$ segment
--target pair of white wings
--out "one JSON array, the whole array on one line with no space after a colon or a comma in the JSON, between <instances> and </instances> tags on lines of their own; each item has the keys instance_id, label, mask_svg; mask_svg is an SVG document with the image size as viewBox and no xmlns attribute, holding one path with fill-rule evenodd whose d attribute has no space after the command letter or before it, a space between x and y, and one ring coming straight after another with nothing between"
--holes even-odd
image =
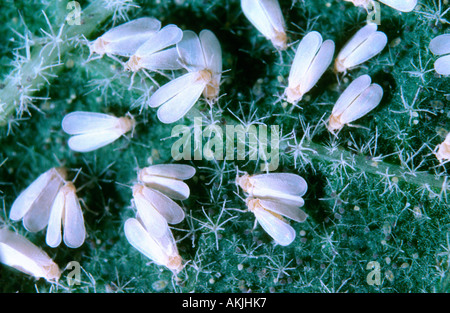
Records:
<instances>
[{"instance_id":1,"label":"pair of white wings","mask_svg":"<svg viewBox=\"0 0 450 313\"><path fill-rule=\"evenodd\" d=\"M275 200L279 202L297 206L299 207L305 205L302 196L307 192L307 183L301 176L290 173L270 173L266 174L260 174L249 176L248 179L251 186L251 190L244 190L251 197L262 199L266 199Z\"/></svg>"},{"instance_id":2,"label":"pair of white wings","mask_svg":"<svg viewBox=\"0 0 450 313\"><path fill-rule=\"evenodd\" d=\"M36 246L24 237L14 232L10 231L5 228L0 228L0 263L5 264L37 278L44 278L48 280L58 280L60 276L60 271L57 265L43 250Z\"/></svg>"},{"instance_id":3,"label":"pair of white wings","mask_svg":"<svg viewBox=\"0 0 450 313\"><path fill-rule=\"evenodd\" d=\"M251 189L247 203L249 207L254 214L258 222L269 235L279 244L284 246L290 244L295 238L295 230L285 221L276 215L280 215L301 223L306 220L307 214L299 208L304 205L304 201L302 197L307 191L307 184L305 180L298 175L287 173L270 173L250 176L248 178Z\"/></svg>"},{"instance_id":4,"label":"pair of white wings","mask_svg":"<svg viewBox=\"0 0 450 313\"><path fill-rule=\"evenodd\" d=\"M65 192L67 184L72 184L65 182L56 169L53 168L42 174L19 195L12 205L10 213L10 219L17 221L23 219L23 224L26 229L31 232L37 232L43 229L47 226L47 232L46 241L49 246L54 247L58 246L61 241L61 227L64 223L64 241L67 246L73 248L77 248L83 244L85 237L85 229L83 216L80 205L73 186L72 185L69 192Z\"/></svg>"},{"instance_id":5,"label":"pair of white wings","mask_svg":"<svg viewBox=\"0 0 450 313\"><path fill-rule=\"evenodd\" d=\"M288 88L299 88L301 95L306 93L315 85L331 63L332 61L335 49L335 43L331 40L326 40L324 43L320 33L314 31L309 33L300 41L293 61L288 80L289 84Z\"/></svg>"},{"instance_id":6,"label":"pair of white wings","mask_svg":"<svg viewBox=\"0 0 450 313\"><path fill-rule=\"evenodd\" d=\"M124 127L124 125L118 117L102 113L78 111L67 114L62 121L62 127L65 132L73 136L69 138L68 143L70 149L79 152L89 152L95 150L113 142L130 130L128 127Z\"/></svg>"},{"instance_id":7,"label":"pair of white wings","mask_svg":"<svg viewBox=\"0 0 450 313\"><path fill-rule=\"evenodd\" d=\"M171 23L149 37L136 51L133 55L139 59L139 67L154 71L159 70L174 70L181 69L182 66L179 60L178 52L175 46L183 37L183 33L181 29Z\"/></svg>"},{"instance_id":8,"label":"pair of white wings","mask_svg":"<svg viewBox=\"0 0 450 313\"><path fill-rule=\"evenodd\" d=\"M285 23L284 19L278 0L241 0L241 7L243 12L246 17L255 27L265 37L273 42L279 33L285 33Z\"/></svg>"},{"instance_id":9,"label":"pair of white wings","mask_svg":"<svg viewBox=\"0 0 450 313\"><path fill-rule=\"evenodd\" d=\"M159 191L171 198L175 200L186 200L190 194L189 186L184 181L193 177L196 171L194 167L183 164L157 164L159 165L154 165L141 169L138 174L138 179L147 186Z\"/></svg>"},{"instance_id":10,"label":"pair of white wings","mask_svg":"<svg viewBox=\"0 0 450 313\"><path fill-rule=\"evenodd\" d=\"M248 205L253 205L252 211L261 227L279 244L285 246L290 244L296 238L295 230L287 222L276 215L280 215L294 220L298 222L303 222L307 219L307 214L297 206L279 202L272 200L252 199L258 204L252 203L250 198Z\"/></svg>"},{"instance_id":11,"label":"pair of white wings","mask_svg":"<svg viewBox=\"0 0 450 313\"><path fill-rule=\"evenodd\" d=\"M76 195L74 186L70 183L66 183L60 190L57 195L52 206L46 233L46 243L51 247L57 247L62 242L61 229L64 228L63 236L63 240L67 247L78 248L83 244L86 236L86 232L83 215L78 197Z\"/></svg>"},{"instance_id":12,"label":"pair of white wings","mask_svg":"<svg viewBox=\"0 0 450 313\"><path fill-rule=\"evenodd\" d=\"M158 237L151 232L137 219L133 218L129 218L124 224L125 235L129 243L136 249L157 264L167 266L171 257L174 257L178 255L177 246L172 233L168 227L165 233Z\"/></svg>"},{"instance_id":13,"label":"pair of white wings","mask_svg":"<svg viewBox=\"0 0 450 313\"><path fill-rule=\"evenodd\" d=\"M104 49L107 54L110 54L129 57L135 53L144 43L161 29L161 22L154 18L146 17L136 19L115 27L105 33L92 43L90 45L91 49L95 49L95 43L101 40L104 42ZM92 52L100 53L100 51L94 51Z\"/></svg>"},{"instance_id":14,"label":"pair of white wings","mask_svg":"<svg viewBox=\"0 0 450 313\"><path fill-rule=\"evenodd\" d=\"M162 193L158 191L140 184L136 184L134 187L133 197L136 207L138 216L142 220L144 227L157 237L161 236L168 230L168 224L176 224L182 221L185 216L183 209L174 201Z\"/></svg>"},{"instance_id":15,"label":"pair of white wings","mask_svg":"<svg viewBox=\"0 0 450 313\"><path fill-rule=\"evenodd\" d=\"M429 48L432 53L439 56L444 55L436 60L434 64L435 69L438 74L446 76L450 75L450 34L444 34L434 38L430 43Z\"/></svg>"},{"instance_id":16,"label":"pair of white wings","mask_svg":"<svg viewBox=\"0 0 450 313\"><path fill-rule=\"evenodd\" d=\"M376 107L380 102L383 96L383 89L377 84L371 84L371 78L367 75L362 75L353 81L343 92L334 106L331 114L339 118L340 123L344 125L356 120L365 115Z\"/></svg>"},{"instance_id":17,"label":"pair of white wings","mask_svg":"<svg viewBox=\"0 0 450 313\"><path fill-rule=\"evenodd\" d=\"M344 71L363 63L375 56L383 50L387 43L387 38L386 34L377 30L378 26L374 23L369 23L354 34L352 37L344 46L340 51L336 59L336 63L340 66L336 66L338 71Z\"/></svg>"}]
</instances>

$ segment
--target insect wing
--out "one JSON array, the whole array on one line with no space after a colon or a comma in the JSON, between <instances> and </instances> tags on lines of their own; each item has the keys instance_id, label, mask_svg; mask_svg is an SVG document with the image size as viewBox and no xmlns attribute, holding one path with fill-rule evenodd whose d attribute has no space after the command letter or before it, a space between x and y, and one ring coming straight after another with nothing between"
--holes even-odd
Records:
<instances>
[{"instance_id":1,"label":"insect wing","mask_svg":"<svg viewBox=\"0 0 450 313\"><path fill-rule=\"evenodd\" d=\"M143 17L128 22L115 27L105 33L101 36L105 41L112 42L129 38L146 35L153 34L158 31L161 27L161 22L155 18L147 17Z\"/></svg>"},{"instance_id":2,"label":"insect wing","mask_svg":"<svg viewBox=\"0 0 450 313\"><path fill-rule=\"evenodd\" d=\"M432 53L436 55L441 55L450 53L450 34L443 34L432 39L430 43L429 48Z\"/></svg>"},{"instance_id":3,"label":"insect wing","mask_svg":"<svg viewBox=\"0 0 450 313\"><path fill-rule=\"evenodd\" d=\"M161 25L160 21L153 18L144 17L144 18L137 19L118 26L105 33L101 38L106 44L105 50L109 53L124 56L130 56L134 54L142 44L146 42L152 35L160 29Z\"/></svg>"},{"instance_id":4,"label":"insect wing","mask_svg":"<svg viewBox=\"0 0 450 313\"><path fill-rule=\"evenodd\" d=\"M278 1L274 0L241 0L241 7L244 14L247 18L254 26L260 32L268 39L271 40L277 36L276 31L280 32L284 32L284 21Z\"/></svg>"},{"instance_id":5,"label":"insect wing","mask_svg":"<svg viewBox=\"0 0 450 313\"><path fill-rule=\"evenodd\" d=\"M215 35L211 31L207 30L202 30L199 35L199 37L204 55L204 59L206 63L206 68L211 70L215 74L221 74L222 70L222 52L220 43Z\"/></svg>"},{"instance_id":6,"label":"insect wing","mask_svg":"<svg viewBox=\"0 0 450 313\"><path fill-rule=\"evenodd\" d=\"M414 9L417 4L417 0L378 0L381 2L399 11L404 12L410 12Z\"/></svg>"},{"instance_id":7,"label":"insect wing","mask_svg":"<svg viewBox=\"0 0 450 313\"><path fill-rule=\"evenodd\" d=\"M351 68L362 63L363 63L372 58L383 50L387 43L387 36L382 32L376 32L372 34L347 57L343 63L345 68Z\"/></svg>"},{"instance_id":8,"label":"insect wing","mask_svg":"<svg viewBox=\"0 0 450 313\"><path fill-rule=\"evenodd\" d=\"M42 277L48 280L58 280L60 276L60 271L58 267L46 253L38 247L33 244L27 239L20 235L3 228L4 229L0 229L0 262L17 269L20 271L38 278Z\"/></svg>"},{"instance_id":9,"label":"insect wing","mask_svg":"<svg viewBox=\"0 0 450 313\"><path fill-rule=\"evenodd\" d=\"M54 178L55 173L53 169L51 169L42 174L29 185L25 190L21 192L12 205L10 212L10 219L17 221L23 218L24 216L29 210L33 204L40 195L44 191L46 187L49 183L52 178Z\"/></svg>"},{"instance_id":10,"label":"insect wing","mask_svg":"<svg viewBox=\"0 0 450 313\"><path fill-rule=\"evenodd\" d=\"M279 244L283 246L286 246L292 243L296 236L295 231L289 224L282 220L277 217L271 213L261 208L256 208L253 212L258 222L265 231Z\"/></svg>"},{"instance_id":11,"label":"insect wing","mask_svg":"<svg viewBox=\"0 0 450 313\"><path fill-rule=\"evenodd\" d=\"M307 92L315 85L326 70L328 68L332 61L335 48L334 42L330 40L326 40L322 45L320 49L315 57L312 62L308 70L306 75L300 84L305 93Z\"/></svg>"},{"instance_id":12,"label":"insect wing","mask_svg":"<svg viewBox=\"0 0 450 313\"><path fill-rule=\"evenodd\" d=\"M300 176L295 174L287 173L271 173L267 174L261 174L250 176L250 179L253 186L253 192L258 194L263 193L259 191L273 190L272 191L277 194L287 194L299 196L303 196L307 190L307 184L305 180Z\"/></svg>"},{"instance_id":13,"label":"insect wing","mask_svg":"<svg viewBox=\"0 0 450 313\"><path fill-rule=\"evenodd\" d=\"M188 73L170 82L175 84L179 91L177 94L172 97L159 108L157 112L157 116L162 123L168 124L176 122L184 116L194 105L200 97L203 91L209 82L201 78L198 72L191 72L193 73ZM187 85L180 85L186 81Z\"/></svg>"},{"instance_id":14,"label":"insect wing","mask_svg":"<svg viewBox=\"0 0 450 313\"><path fill-rule=\"evenodd\" d=\"M170 178L158 176L143 176L140 180L144 183L149 187L159 191L164 194L168 197L177 200L186 200L190 194L190 190L187 184L182 181Z\"/></svg>"},{"instance_id":15,"label":"insect wing","mask_svg":"<svg viewBox=\"0 0 450 313\"><path fill-rule=\"evenodd\" d=\"M300 42L297 49L291 68L289 76L289 86L296 87L304 78L322 43L322 36L317 32L314 31L307 34Z\"/></svg>"},{"instance_id":16,"label":"insect wing","mask_svg":"<svg viewBox=\"0 0 450 313\"><path fill-rule=\"evenodd\" d=\"M342 61L346 59L348 57L359 47L373 34L377 31L377 24L373 23L369 23L369 24L363 27L355 33L352 37L344 46L339 53L337 59Z\"/></svg>"},{"instance_id":17,"label":"insect wing","mask_svg":"<svg viewBox=\"0 0 450 313\"><path fill-rule=\"evenodd\" d=\"M364 91L361 94L343 113L340 118L341 124L347 124L365 115L376 107L380 102L383 96L383 90L378 84L373 84Z\"/></svg>"},{"instance_id":18,"label":"insect wing","mask_svg":"<svg viewBox=\"0 0 450 313\"><path fill-rule=\"evenodd\" d=\"M338 99L336 103L333 108L332 113L333 115L338 116L342 114L360 94L370 86L371 80L370 76L366 75L362 75L353 81L344 91Z\"/></svg>"},{"instance_id":19,"label":"insect wing","mask_svg":"<svg viewBox=\"0 0 450 313\"><path fill-rule=\"evenodd\" d=\"M81 208L78 197L76 196L75 189L72 184L72 186L68 186L67 190L65 194L64 225L64 233L63 238L64 242L68 247L73 248L77 248L81 246L84 242L86 235L86 231L85 227L83 214Z\"/></svg>"},{"instance_id":20,"label":"insect wing","mask_svg":"<svg viewBox=\"0 0 450 313\"><path fill-rule=\"evenodd\" d=\"M151 236L138 220L133 218L129 218L125 223L124 228L126 237L129 243L140 252L150 259L154 261L157 265L165 265L168 261L168 257L163 250L154 237Z\"/></svg>"},{"instance_id":21,"label":"insect wing","mask_svg":"<svg viewBox=\"0 0 450 313\"><path fill-rule=\"evenodd\" d=\"M78 135L72 137L68 139L68 144L71 149L78 152L90 152L105 146L113 142L123 135L123 132L119 129L106 129L108 130L90 132Z\"/></svg>"},{"instance_id":22,"label":"insect wing","mask_svg":"<svg viewBox=\"0 0 450 313\"><path fill-rule=\"evenodd\" d=\"M143 191L145 197L151 204L165 219L169 224L176 224L180 222L184 219L185 215L184 211L178 204L162 193L156 190L149 188L144 188Z\"/></svg>"},{"instance_id":23,"label":"insect wing","mask_svg":"<svg viewBox=\"0 0 450 313\"><path fill-rule=\"evenodd\" d=\"M439 58L439 59L435 61L434 67L437 73L441 75L447 76L450 75L450 55L445 56Z\"/></svg>"},{"instance_id":24,"label":"insect wing","mask_svg":"<svg viewBox=\"0 0 450 313\"><path fill-rule=\"evenodd\" d=\"M307 218L308 215L302 210L298 207L300 206L286 204L278 201L268 200L259 199L259 202L264 209L268 210L291 219L298 222L304 222Z\"/></svg>"},{"instance_id":25,"label":"insect wing","mask_svg":"<svg viewBox=\"0 0 450 313\"><path fill-rule=\"evenodd\" d=\"M41 230L45 228L48 224L50 215L50 211L54 200L58 192L63 184L63 180L57 174L52 176L52 179L48 183L40 194L33 203L30 209L23 218L23 224L26 229L31 232L36 232Z\"/></svg>"},{"instance_id":26,"label":"insect wing","mask_svg":"<svg viewBox=\"0 0 450 313\"><path fill-rule=\"evenodd\" d=\"M141 170L142 176L151 175L155 176L159 176L176 179L181 180L186 180L192 178L195 174L196 171L195 168L189 165L181 164L159 164L155 165L149 166Z\"/></svg>"},{"instance_id":27,"label":"insect wing","mask_svg":"<svg viewBox=\"0 0 450 313\"><path fill-rule=\"evenodd\" d=\"M168 225L166 220L158 211L147 198L144 190L148 188L137 184L137 188L135 185L133 192L133 197L134 201L139 217L142 221L142 223L147 230L156 238L161 237L164 235L168 228Z\"/></svg>"},{"instance_id":28,"label":"insect wing","mask_svg":"<svg viewBox=\"0 0 450 313\"><path fill-rule=\"evenodd\" d=\"M176 48L168 48L170 49L163 50L144 57L139 60L139 65L144 68L155 71L156 70L174 70L181 69L182 67L178 60L178 52Z\"/></svg>"},{"instance_id":29,"label":"insect wing","mask_svg":"<svg viewBox=\"0 0 450 313\"><path fill-rule=\"evenodd\" d=\"M117 117L110 115L101 113L91 112L77 111L68 114L63 118L62 125L63 130L68 134L72 135L76 135L84 133L104 130L112 128L117 127L119 123L119 119Z\"/></svg>"},{"instance_id":30,"label":"insect wing","mask_svg":"<svg viewBox=\"0 0 450 313\"><path fill-rule=\"evenodd\" d=\"M189 71L196 71L205 69L207 66L203 51L202 45L199 38L195 32L188 30L183 32L183 36L181 41L176 45L180 58L181 62L186 66Z\"/></svg>"},{"instance_id":31,"label":"insect wing","mask_svg":"<svg viewBox=\"0 0 450 313\"><path fill-rule=\"evenodd\" d=\"M46 242L49 246L54 248L58 246L61 242L62 236L61 237L62 224L62 220L64 212L65 200L64 190L61 188L56 197L51 208L51 211L47 228L46 235Z\"/></svg>"}]
</instances>

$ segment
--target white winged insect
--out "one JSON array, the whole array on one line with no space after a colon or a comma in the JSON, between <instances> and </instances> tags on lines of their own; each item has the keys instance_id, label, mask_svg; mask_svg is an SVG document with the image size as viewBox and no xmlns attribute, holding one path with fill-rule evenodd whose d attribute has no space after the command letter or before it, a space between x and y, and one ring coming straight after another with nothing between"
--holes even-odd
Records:
<instances>
[{"instance_id":1,"label":"white winged insect","mask_svg":"<svg viewBox=\"0 0 450 313\"><path fill-rule=\"evenodd\" d=\"M193 106L202 94L208 103L211 105L215 102L219 94L219 89L222 70L222 55L220 43L215 35L210 30L202 30L198 37L193 31L184 31L182 40L177 44L177 48L180 62L189 72L171 81L158 89L149 99L149 106L153 108L159 107L157 114L160 121L164 123L169 124L177 121L185 115Z\"/></svg>"},{"instance_id":2,"label":"white winged insect","mask_svg":"<svg viewBox=\"0 0 450 313\"><path fill-rule=\"evenodd\" d=\"M104 54L111 55L116 55L129 57L134 54L143 43L161 29L161 22L155 18L149 17L142 17L128 22L113 28L89 44L90 54L97 53L101 58Z\"/></svg>"},{"instance_id":3,"label":"white winged insect","mask_svg":"<svg viewBox=\"0 0 450 313\"><path fill-rule=\"evenodd\" d=\"M10 211L10 219L16 221L23 219L24 228L31 232L37 232L47 227L46 242L49 246L54 247L58 246L61 241L61 228L64 227L64 234L63 239L65 244L71 248L78 248L83 244L86 234L83 215L73 183L65 180L66 176L66 172L64 168L52 168L41 175L22 192L14 202Z\"/></svg>"},{"instance_id":4,"label":"white winged insect","mask_svg":"<svg viewBox=\"0 0 450 313\"><path fill-rule=\"evenodd\" d=\"M402 12L411 12L416 6L418 1L416 0L378 0L378 1L395 9ZM351 2L356 6L362 7L366 9L368 8L370 4L374 2L373 0L344 0L350 2Z\"/></svg>"},{"instance_id":5,"label":"white winged insect","mask_svg":"<svg viewBox=\"0 0 450 313\"><path fill-rule=\"evenodd\" d=\"M183 37L183 33L181 29L175 25L170 24L166 26L149 37L147 41L141 45L125 64L125 68L134 72L138 71L139 69L144 68L152 71L163 70L172 70L181 69L182 67L178 59L178 52L175 46Z\"/></svg>"},{"instance_id":6,"label":"white winged insect","mask_svg":"<svg viewBox=\"0 0 450 313\"><path fill-rule=\"evenodd\" d=\"M450 133L448 133L444 141L437 147L437 151L435 154L439 161L442 162L445 160L449 160L450 162Z\"/></svg>"},{"instance_id":7,"label":"white winged insect","mask_svg":"<svg viewBox=\"0 0 450 313\"><path fill-rule=\"evenodd\" d=\"M126 237L129 243L141 253L156 263L156 264L165 266L176 274L182 270L183 266L181 256L180 256L172 233L170 229L166 227L166 231L162 235L157 236L145 226L140 219L130 218L126 220L124 227Z\"/></svg>"},{"instance_id":8,"label":"white winged insect","mask_svg":"<svg viewBox=\"0 0 450 313\"><path fill-rule=\"evenodd\" d=\"M78 152L90 152L111 143L129 131L133 129L135 123L134 119L125 116L120 118L107 114L91 112L77 111L68 114L63 118L62 127L65 132L73 136L68 140L68 144L71 149Z\"/></svg>"},{"instance_id":9,"label":"white winged insect","mask_svg":"<svg viewBox=\"0 0 450 313\"><path fill-rule=\"evenodd\" d=\"M273 200L283 203L299 207L304 205L303 197L307 190L307 183L301 176L290 173L271 173L250 175L246 173L242 176L236 177L236 182L249 197L262 199Z\"/></svg>"},{"instance_id":10,"label":"white winged insect","mask_svg":"<svg viewBox=\"0 0 450 313\"><path fill-rule=\"evenodd\" d=\"M360 118L368 113L376 107L380 102L383 96L383 89L377 84L372 84L370 76L366 75L362 75L353 81L344 91L338 99L333 108L329 121L328 129L333 132L340 130L345 124L348 124Z\"/></svg>"},{"instance_id":11,"label":"white winged insect","mask_svg":"<svg viewBox=\"0 0 450 313\"><path fill-rule=\"evenodd\" d=\"M66 246L73 248L78 248L83 244L86 236L83 213L80 204L79 200L76 194L76 189L72 182L66 182L57 194L52 206L46 233L46 243L51 247L57 247L61 242L61 229L64 228L63 240Z\"/></svg>"},{"instance_id":12,"label":"white winged insect","mask_svg":"<svg viewBox=\"0 0 450 313\"><path fill-rule=\"evenodd\" d=\"M57 264L41 249L24 237L14 232L10 231L5 228L0 228L0 262L6 265L14 268L24 273L32 276L38 279L43 278L49 281L55 281L59 280L61 273Z\"/></svg>"},{"instance_id":13,"label":"white winged insect","mask_svg":"<svg viewBox=\"0 0 450 313\"><path fill-rule=\"evenodd\" d=\"M286 246L292 243L296 236L295 231L283 217L286 217L294 220L298 222L303 222L307 219L307 214L297 206L292 204L288 204L281 202L267 199L251 198L246 199L248 209L255 215L257 221L268 234L279 244L283 246Z\"/></svg>"},{"instance_id":14,"label":"white winged insect","mask_svg":"<svg viewBox=\"0 0 450 313\"><path fill-rule=\"evenodd\" d=\"M270 40L275 47L279 50L285 50L287 46L287 39L285 22L278 0L241 0L241 7L243 12L246 17L254 26L259 32L263 34L266 39Z\"/></svg>"},{"instance_id":15,"label":"white winged insect","mask_svg":"<svg viewBox=\"0 0 450 313\"><path fill-rule=\"evenodd\" d=\"M170 198L177 200L186 200L189 196L190 192L189 187L183 180L191 179L195 175L196 169L190 165L180 164L159 164L146 167L142 169L138 172L138 180L150 188L155 189L163 193Z\"/></svg>"},{"instance_id":16,"label":"white winged insect","mask_svg":"<svg viewBox=\"0 0 450 313\"><path fill-rule=\"evenodd\" d=\"M354 34L352 37L344 46L340 51L335 61L335 70L338 72L345 72L350 69L365 62L381 52L385 47L387 43L387 38L386 34L380 31L377 31L377 24L373 23L369 23Z\"/></svg>"},{"instance_id":17,"label":"white winged insect","mask_svg":"<svg viewBox=\"0 0 450 313\"><path fill-rule=\"evenodd\" d=\"M21 192L12 205L10 212L10 219L14 221L23 220L23 224L26 229L31 232L37 232L45 228L48 223L52 206L59 191L64 184L66 176L65 168L52 168L51 169L42 174L28 186L25 190Z\"/></svg>"},{"instance_id":18,"label":"white winged insect","mask_svg":"<svg viewBox=\"0 0 450 313\"><path fill-rule=\"evenodd\" d=\"M181 222L185 216L183 209L174 201L162 193L137 182L133 187L133 198L138 214L142 221L146 229L148 229L154 236L158 237L163 236L167 229L169 224L176 224Z\"/></svg>"},{"instance_id":19,"label":"white winged insect","mask_svg":"<svg viewBox=\"0 0 450 313\"><path fill-rule=\"evenodd\" d=\"M288 87L286 88L285 93L288 102L294 104L301 100L304 95L315 85L331 63L332 61L335 49L335 43L331 40L326 40L324 43L320 33L314 31L309 33L300 41L293 61L288 80Z\"/></svg>"},{"instance_id":20,"label":"white winged insect","mask_svg":"<svg viewBox=\"0 0 450 313\"><path fill-rule=\"evenodd\" d=\"M436 60L434 64L435 71L439 74L446 76L450 75L450 34L444 34L439 36L438 36L431 40L429 47L430 51L434 54L439 56L444 55Z\"/></svg>"}]
</instances>

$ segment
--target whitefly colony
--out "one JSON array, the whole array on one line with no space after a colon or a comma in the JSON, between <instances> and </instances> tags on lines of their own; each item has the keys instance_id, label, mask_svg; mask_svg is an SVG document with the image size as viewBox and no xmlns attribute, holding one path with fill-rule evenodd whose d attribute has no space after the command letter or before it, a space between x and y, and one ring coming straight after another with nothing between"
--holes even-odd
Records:
<instances>
[{"instance_id":1,"label":"whitefly colony","mask_svg":"<svg viewBox=\"0 0 450 313\"><path fill-rule=\"evenodd\" d=\"M212 31L205 29L197 33L172 24L164 25L154 17L142 17L114 27L89 43L90 54L87 62L105 55L121 63L124 71L137 72L144 69L151 72L162 72L168 70L185 70L183 74L154 91L148 100L148 107L157 109L156 114L161 123L170 124L179 121L191 110L201 97L212 107L218 101L223 70L221 41ZM128 241L133 247L158 265L164 266L177 275L189 260L184 260L179 251L170 227L185 220L185 209L178 202L189 198L192 192L186 182L197 174L195 167L183 164L156 164L138 170L135 183L130 187L136 216L126 220L123 230ZM74 181L67 181L67 169L54 167L44 172L20 193L10 209L9 218L13 221L21 221L28 232L39 232L46 228L46 244L54 249L63 242L69 249L82 246L88 234L84 223L83 214ZM307 32L295 46L295 51L283 97L290 104L299 106L304 96L315 86L326 71L332 70L339 79L385 49L388 39L386 34L378 30L376 24L368 23L351 36L335 56L335 43L324 34L314 31ZM245 207L255 215L255 227L258 223L277 245L286 246L295 242L296 233L289 221L303 222L309 217L301 207L307 206L303 198L309 188L304 177L291 173L246 173L236 178L236 184L245 195ZM65 116L61 125L64 132L71 136L68 140L68 147L75 152L90 153L134 132L135 121L132 115L120 117L98 112L75 111ZM367 114L378 106L383 96L383 88L367 74L352 80L336 101L327 121L327 129L337 137L341 129ZM0 231L0 261L27 274L50 281L59 280L61 273L59 267L44 251L19 234L2 227ZM278 0L241 0L242 12L248 20L280 53L290 47L287 28ZM435 71L441 75L450 75L450 34L436 36L429 44L429 50L438 57L434 65ZM418 0L378 0L383 4L402 12L412 12ZM436 157L441 163L450 160L450 133L435 150ZM375 2L371 0L345 0L366 9Z\"/></svg>"}]
</instances>

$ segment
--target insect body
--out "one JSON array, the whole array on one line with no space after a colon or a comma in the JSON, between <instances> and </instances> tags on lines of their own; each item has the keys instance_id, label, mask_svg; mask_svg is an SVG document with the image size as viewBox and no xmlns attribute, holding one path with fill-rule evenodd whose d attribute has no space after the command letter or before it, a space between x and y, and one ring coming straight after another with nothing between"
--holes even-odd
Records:
<instances>
[{"instance_id":1,"label":"insect body","mask_svg":"<svg viewBox=\"0 0 450 313\"><path fill-rule=\"evenodd\" d=\"M32 243L24 237L14 232L10 231L5 228L0 228L0 263L10 266L22 272L37 278L44 278L48 281L55 281L59 280L61 273L58 266L43 250Z\"/></svg>"},{"instance_id":2,"label":"insect body","mask_svg":"<svg viewBox=\"0 0 450 313\"><path fill-rule=\"evenodd\" d=\"M332 113L329 119L328 129L333 132L341 129L346 124L348 124L360 118L368 113L376 107L380 102L383 96L383 89L377 84L371 84L371 78L367 75L362 75L353 81L345 90L338 99L333 108Z\"/></svg>"},{"instance_id":3,"label":"insect body","mask_svg":"<svg viewBox=\"0 0 450 313\"><path fill-rule=\"evenodd\" d=\"M270 173L266 174L262 174L250 175L246 174L236 179L237 183L249 197L264 199L274 200L285 203L300 206L304 206L304 201L302 197L307 191L307 183L301 176L289 173Z\"/></svg>"},{"instance_id":4,"label":"insect body","mask_svg":"<svg viewBox=\"0 0 450 313\"><path fill-rule=\"evenodd\" d=\"M289 84L285 91L285 94L289 103L296 103L301 100L304 94L305 94L315 85L326 70L332 61L335 48L334 42L330 40L323 42L322 37L318 32L313 31L307 34L301 41L298 46L292 65L289 76Z\"/></svg>"},{"instance_id":5,"label":"insect body","mask_svg":"<svg viewBox=\"0 0 450 313\"><path fill-rule=\"evenodd\" d=\"M146 185L163 193L169 197L176 200L185 200L189 197L190 191L188 185L182 181L192 178L195 174L195 168L191 166L182 164L159 164L146 167L139 171L138 176L139 181Z\"/></svg>"},{"instance_id":6,"label":"insect body","mask_svg":"<svg viewBox=\"0 0 450 313\"><path fill-rule=\"evenodd\" d=\"M182 221L185 216L183 209L175 202L160 192L147 187L138 183L133 186L133 198L137 211L137 212L145 227L153 232L156 236L160 236L165 233L168 226L167 224L176 224Z\"/></svg>"},{"instance_id":7,"label":"insect body","mask_svg":"<svg viewBox=\"0 0 450 313\"><path fill-rule=\"evenodd\" d=\"M135 122L134 120L127 117L122 117L118 118L111 115L101 113L77 111L67 114L62 121L62 127L65 132L73 136L69 139L68 144L71 149L78 152L89 152L95 150L111 143L134 128Z\"/></svg>"},{"instance_id":8,"label":"insect body","mask_svg":"<svg viewBox=\"0 0 450 313\"><path fill-rule=\"evenodd\" d=\"M159 70L174 70L182 68L178 58L178 53L175 46L182 38L183 34L182 30L175 25L168 25L163 28L149 37L149 39L140 46L127 62L125 68L135 72L142 68L154 71Z\"/></svg>"},{"instance_id":9,"label":"insect body","mask_svg":"<svg viewBox=\"0 0 450 313\"><path fill-rule=\"evenodd\" d=\"M285 50L287 46L287 39L285 23L278 0L241 0L241 7L244 14L247 18L257 29L261 33L269 40L270 40L275 47L280 50Z\"/></svg>"},{"instance_id":10,"label":"insect body","mask_svg":"<svg viewBox=\"0 0 450 313\"><path fill-rule=\"evenodd\" d=\"M22 192L16 199L11 207L10 218L15 221L23 220L23 224L26 229L31 232L37 232L47 227L46 242L49 246L54 247L58 246L61 241L61 230L64 229L63 241L69 248L79 248L84 242L86 234L83 215L77 195L75 187L72 182L66 181L66 173L64 168L52 168L41 175Z\"/></svg>"},{"instance_id":11,"label":"insect body","mask_svg":"<svg viewBox=\"0 0 450 313\"><path fill-rule=\"evenodd\" d=\"M249 211L254 213L256 220L271 237L279 244L285 246L290 244L295 238L295 231L284 217L300 222L304 222L307 218L307 214L299 208L304 205L304 201L302 197L307 191L307 183L303 178L297 175L288 173L270 173L268 174L244 175L236 179L237 184L241 187L248 196L246 202Z\"/></svg>"},{"instance_id":12,"label":"insect body","mask_svg":"<svg viewBox=\"0 0 450 313\"><path fill-rule=\"evenodd\" d=\"M168 227L165 232L158 236L145 226L139 219L129 218L124 224L125 235L129 243L140 252L155 262L156 264L165 266L176 274L183 268L182 259L180 256L171 230Z\"/></svg>"},{"instance_id":13,"label":"insect body","mask_svg":"<svg viewBox=\"0 0 450 313\"><path fill-rule=\"evenodd\" d=\"M414 9L417 4L417 0L377 0L399 11L404 12L410 12ZM373 0L344 0L350 2L351 2L356 6L364 7L366 9L368 8L370 4L374 2Z\"/></svg>"},{"instance_id":14,"label":"insect body","mask_svg":"<svg viewBox=\"0 0 450 313\"><path fill-rule=\"evenodd\" d=\"M141 45L145 42L161 28L161 22L155 18L147 17L136 19L115 27L108 31L92 42L91 42L89 46L91 54L96 53L103 57L104 54L126 56L128 57L134 54Z\"/></svg>"},{"instance_id":15,"label":"insect body","mask_svg":"<svg viewBox=\"0 0 450 313\"><path fill-rule=\"evenodd\" d=\"M72 182L66 182L64 186L59 191L53 203L50 214L49 221L47 228L46 238L46 242L49 246L54 247L58 246L61 241L61 228L63 227L64 231L63 240L66 246L73 248L78 248L83 244L86 236L86 232L83 215L77 195L75 187Z\"/></svg>"},{"instance_id":16,"label":"insect body","mask_svg":"<svg viewBox=\"0 0 450 313\"><path fill-rule=\"evenodd\" d=\"M358 31L344 46L340 51L335 61L335 70L338 72L344 72L372 58L383 50L387 43L387 36L382 32L377 30L377 25L373 23L369 23Z\"/></svg>"},{"instance_id":17,"label":"insect body","mask_svg":"<svg viewBox=\"0 0 450 313\"><path fill-rule=\"evenodd\" d=\"M285 246L292 243L296 236L295 231L283 217L287 217L298 222L304 222L307 217L306 213L298 207L294 205L289 205L281 202L270 200L266 200L255 198L247 198L247 207L255 216L257 221L268 234L280 245Z\"/></svg>"}]
</instances>

